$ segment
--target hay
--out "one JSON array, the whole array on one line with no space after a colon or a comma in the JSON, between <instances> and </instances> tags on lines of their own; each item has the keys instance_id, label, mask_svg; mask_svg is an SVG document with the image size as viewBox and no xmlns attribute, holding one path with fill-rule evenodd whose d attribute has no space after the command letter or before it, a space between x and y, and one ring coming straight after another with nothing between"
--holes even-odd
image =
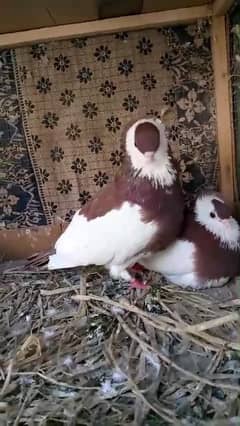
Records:
<instances>
[{"instance_id":1,"label":"hay","mask_svg":"<svg viewBox=\"0 0 240 426\"><path fill-rule=\"evenodd\" d=\"M188 292L163 283L157 275L153 274L154 287L143 292L129 290L127 285L112 281L106 273L100 269L82 270L80 284L78 271L51 273L19 273L2 275L0 285L1 304L0 345L0 424L27 425L94 425L98 426L135 425L155 426L160 425L240 425L240 380L239 297L232 300L217 300L206 293Z\"/></svg>"}]
</instances>

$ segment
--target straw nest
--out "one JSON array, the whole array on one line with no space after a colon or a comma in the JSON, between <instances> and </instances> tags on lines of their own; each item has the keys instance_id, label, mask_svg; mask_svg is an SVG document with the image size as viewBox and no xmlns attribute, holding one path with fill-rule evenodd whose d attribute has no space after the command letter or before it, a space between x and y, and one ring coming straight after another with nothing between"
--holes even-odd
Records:
<instances>
[{"instance_id":1,"label":"straw nest","mask_svg":"<svg viewBox=\"0 0 240 426\"><path fill-rule=\"evenodd\" d=\"M98 426L135 425L155 426L160 425L240 425L240 379L239 298L221 301L206 293L184 291L179 288L164 284L158 275L152 275L153 287L144 291L129 290L124 283L112 281L104 271L93 269L81 270L81 278L79 282L79 271L52 273L19 273L2 275L0 285L1 320L0 331L0 425L94 425Z\"/></svg>"}]
</instances>

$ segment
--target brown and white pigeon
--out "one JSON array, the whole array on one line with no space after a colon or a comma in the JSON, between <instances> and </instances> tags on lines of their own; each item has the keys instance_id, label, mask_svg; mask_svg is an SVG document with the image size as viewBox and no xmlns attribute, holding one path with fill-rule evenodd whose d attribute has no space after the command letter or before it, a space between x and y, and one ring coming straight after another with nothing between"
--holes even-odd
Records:
<instances>
[{"instance_id":1,"label":"brown and white pigeon","mask_svg":"<svg viewBox=\"0 0 240 426\"><path fill-rule=\"evenodd\" d=\"M183 230L179 238L166 249L147 258L141 259L139 263L148 269L162 274L171 282L180 286L198 289L221 286L228 282L230 278L240 275L240 226L236 219L233 218L231 208L224 202L223 197L219 194L213 193L203 194L196 199L194 212L186 215L183 226Z\"/></svg>"},{"instance_id":2,"label":"brown and white pigeon","mask_svg":"<svg viewBox=\"0 0 240 426\"><path fill-rule=\"evenodd\" d=\"M144 255L164 248L174 241L180 231L183 219L184 202L176 171L170 155L164 125L159 118L153 118L144 118L134 122L127 130L125 138L126 157L122 175L115 178L113 182L100 191L88 204L76 212L68 226L55 244L55 254L50 256L48 266L49 270L91 265L104 265L109 271L111 276L116 279L121 278L127 281L131 281L131 276L126 269Z\"/></svg>"}]
</instances>

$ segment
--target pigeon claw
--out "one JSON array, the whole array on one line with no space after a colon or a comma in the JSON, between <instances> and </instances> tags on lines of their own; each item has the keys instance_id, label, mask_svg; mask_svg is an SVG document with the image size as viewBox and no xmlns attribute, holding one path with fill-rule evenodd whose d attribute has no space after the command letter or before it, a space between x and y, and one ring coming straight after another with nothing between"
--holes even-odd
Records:
<instances>
[{"instance_id":1,"label":"pigeon claw","mask_svg":"<svg viewBox=\"0 0 240 426\"><path fill-rule=\"evenodd\" d=\"M149 288L149 284L148 286L147 283L139 279L135 278L132 278L130 284L131 284L131 288L140 289L145 289Z\"/></svg>"}]
</instances>

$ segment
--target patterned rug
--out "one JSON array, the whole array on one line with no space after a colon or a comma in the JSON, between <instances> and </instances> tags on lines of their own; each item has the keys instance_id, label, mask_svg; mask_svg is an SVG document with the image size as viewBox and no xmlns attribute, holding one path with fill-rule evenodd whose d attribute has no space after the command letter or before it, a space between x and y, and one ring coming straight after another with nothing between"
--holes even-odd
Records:
<instances>
[{"instance_id":1,"label":"patterned rug","mask_svg":"<svg viewBox=\"0 0 240 426\"><path fill-rule=\"evenodd\" d=\"M230 15L230 52L231 74L231 87L233 98L233 126L235 135L236 151L236 160L237 188L238 199L240 202L240 64L239 60L240 54L240 5L237 1L234 4L232 13Z\"/></svg>"},{"instance_id":2,"label":"patterned rug","mask_svg":"<svg viewBox=\"0 0 240 426\"><path fill-rule=\"evenodd\" d=\"M159 116L163 107L169 106L176 110L176 120L168 129L170 142L175 156L180 160L182 181L185 192L191 196L205 186L215 187L217 175L217 157L215 139L214 99L209 30L206 23L199 25L124 33L63 41L59 41L18 48L13 53L15 71L26 140L36 178L38 188L47 221L51 222L53 216L58 215L69 220L75 210L86 203L97 191L111 180L121 165L124 153L120 151L120 137L122 129L129 120L143 114L154 114Z\"/></svg>"},{"instance_id":3,"label":"patterned rug","mask_svg":"<svg viewBox=\"0 0 240 426\"><path fill-rule=\"evenodd\" d=\"M8 49L0 52L0 227L15 228L32 226L33 225L44 225L46 221L37 190L35 178L31 164L25 140L15 83L11 53Z\"/></svg>"}]
</instances>

